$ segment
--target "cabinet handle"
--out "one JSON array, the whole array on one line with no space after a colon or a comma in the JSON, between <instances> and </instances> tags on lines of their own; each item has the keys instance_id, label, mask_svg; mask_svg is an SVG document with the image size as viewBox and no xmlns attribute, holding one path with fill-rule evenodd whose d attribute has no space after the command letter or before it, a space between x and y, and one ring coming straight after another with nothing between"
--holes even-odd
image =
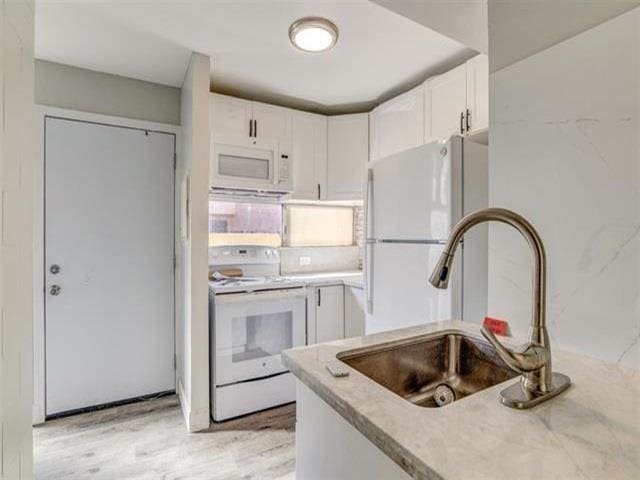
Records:
<instances>
[{"instance_id":1,"label":"cabinet handle","mask_svg":"<svg viewBox=\"0 0 640 480\"><path fill-rule=\"evenodd\" d=\"M469 132L471 128L471 123L470 121L471 113L469 109L466 109L466 131Z\"/></svg>"},{"instance_id":2,"label":"cabinet handle","mask_svg":"<svg viewBox=\"0 0 640 480\"><path fill-rule=\"evenodd\" d=\"M250 137L253 137L253 120L249 120L249 133Z\"/></svg>"},{"instance_id":3,"label":"cabinet handle","mask_svg":"<svg viewBox=\"0 0 640 480\"><path fill-rule=\"evenodd\" d=\"M461 112L460 117L460 134L463 135L464 133L464 116L465 118L464 112Z\"/></svg>"},{"instance_id":4,"label":"cabinet handle","mask_svg":"<svg viewBox=\"0 0 640 480\"><path fill-rule=\"evenodd\" d=\"M254 137L257 137L257 120L254 120Z\"/></svg>"},{"instance_id":5,"label":"cabinet handle","mask_svg":"<svg viewBox=\"0 0 640 480\"><path fill-rule=\"evenodd\" d=\"M321 185L319 184L317 184L317 199L320 200L321 198Z\"/></svg>"},{"instance_id":6,"label":"cabinet handle","mask_svg":"<svg viewBox=\"0 0 640 480\"><path fill-rule=\"evenodd\" d=\"M320 307L321 305L321 290L319 289L317 289L317 306Z\"/></svg>"}]
</instances>

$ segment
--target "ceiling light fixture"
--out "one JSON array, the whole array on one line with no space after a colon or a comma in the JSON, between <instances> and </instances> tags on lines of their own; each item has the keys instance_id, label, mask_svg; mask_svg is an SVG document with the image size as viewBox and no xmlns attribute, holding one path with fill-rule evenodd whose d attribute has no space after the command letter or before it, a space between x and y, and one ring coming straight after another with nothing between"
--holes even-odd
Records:
<instances>
[{"instance_id":1,"label":"ceiling light fixture","mask_svg":"<svg viewBox=\"0 0 640 480\"><path fill-rule=\"evenodd\" d=\"M303 51L315 53L325 51L331 48L336 44L338 37L338 29L335 24L325 18L317 17L305 17L294 22L289 29L289 38L294 46Z\"/></svg>"}]
</instances>

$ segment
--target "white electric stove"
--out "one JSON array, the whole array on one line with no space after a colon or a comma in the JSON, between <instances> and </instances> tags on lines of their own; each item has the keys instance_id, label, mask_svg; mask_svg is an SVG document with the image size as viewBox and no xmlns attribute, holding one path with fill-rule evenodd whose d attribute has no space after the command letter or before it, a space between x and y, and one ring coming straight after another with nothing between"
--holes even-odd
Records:
<instances>
[{"instance_id":1,"label":"white electric stove","mask_svg":"<svg viewBox=\"0 0 640 480\"><path fill-rule=\"evenodd\" d=\"M243 277L222 277L218 274L217 279L209 282L210 300L210 329L211 413L216 422L295 401L295 380L281 362L281 352L286 349L306 345L306 289L304 283L279 274L280 268L279 250L267 247L243 246L239 247L212 247L209 251L209 272L219 272L231 268L243 270Z\"/></svg>"}]
</instances>

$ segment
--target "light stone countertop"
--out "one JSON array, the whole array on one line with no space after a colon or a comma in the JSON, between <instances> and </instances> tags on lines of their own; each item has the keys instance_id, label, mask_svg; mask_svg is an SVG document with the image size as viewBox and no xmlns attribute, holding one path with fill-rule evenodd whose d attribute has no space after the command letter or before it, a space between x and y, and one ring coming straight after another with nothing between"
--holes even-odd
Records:
<instances>
[{"instance_id":1,"label":"light stone countertop","mask_svg":"<svg viewBox=\"0 0 640 480\"><path fill-rule=\"evenodd\" d=\"M343 284L347 286L353 286L357 288L363 288L363 272L359 270L352 271L321 272L313 273L286 273L282 275L304 282L310 286L321 286L338 285Z\"/></svg>"},{"instance_id":2,"label":"light stone countertop","mask_svg":"<svg viewBox=\"0 0 640 480\"><path fill-rule=\"evenodd\" d=\"M569 375L573 386L557 397L530 410L515 410L499 404L498 393L515 379L479 392L441 408L424 408L413 405L346 365L350 372L348 377L334 379L324 366L339 353L357 348L406 339L443 330L453 329L479 336L479 326L454 320L288 350L283 355L285 363L295 376L311 389L383 452L416 479L640 479L640 372L629 370L584 356L552 349L554 371Z\"/></svg>"}]
</instances>

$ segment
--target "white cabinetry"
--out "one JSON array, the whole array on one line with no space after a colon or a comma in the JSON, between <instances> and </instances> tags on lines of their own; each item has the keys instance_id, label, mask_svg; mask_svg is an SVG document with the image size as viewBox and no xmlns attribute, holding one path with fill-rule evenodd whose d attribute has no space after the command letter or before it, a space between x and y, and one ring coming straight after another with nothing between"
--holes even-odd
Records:
<instances>
[{"instance_id":1,"label":"white cabinetry","mask_svg":"<svg viewBox=\"0 0 640 480\"><path fill-rule=\"evenodd\" d=\"M466 62L467 88L467 106L465 128L467 134L474 134L487 129L489 125L489 93L488 78L489 74L488 59L487 55L479 55Z\"/></svg>"},{"instance_id":2,"label":"white cabinetry","mask_svg":"<svg viewBox=\"0 0 640 480\"><path fill-rule=\"evenodd\" d=\"M321 200L326 198L327 168L327 116L295 111L293 115L293 158L294 164L293 169L294 187L293 198L308 200Z\"/></svg>"},{"instance_id":3,"label":"white cabinetry","mask_svg":"<svg viewBox=\"0 0 640 480\"><path fill-rule=\"evenodd\" d=\"M365 304L364 289L356 287L346 286L344 288L344 310L345 338L365 335Z\"/></svg>"},{"instance_id":4,"label":"white cabinetry","mask_svg":"<svg viewBox=\"0 0 640 480\"><path fill-rule=\"evenodd\" d=\"M463 135L465 118L467 86L466 65L461 65L446 73L429 79L425 83L425 143L440 139L447 138L454 134Z\"/></svg>"},{"instance_id":5,"label":"white cabinetry","mask_svg":"<svg viewBox=\"0 0 640 480\"><path fill-rule=\"evenodd\" d=\"M478 55L460 66L444 74L429 79L424 83L425 136L425 143L446 138L454 134L463 135L475 134L488 128L488 59L486 55Z\"/></svg>"},{"instance_id":6,"label":"white cabinetry","mask_svg":"<svg viewBox=\"0 0 640 480\"><path fill-rule=\"evenodd\" d=\"M224 138L226 142L232 141L238 146L255 145L262 141L279 143L291 141L291 111L285 108L241 99L218 94L211 94L211 127L214 138Z\"/></svg>"},{"instance_id":7,"label":"white cabinetry","mask_svg":"<svg viewBox=\"0 0 640 480\"><path fill-rule=\"evenodd\" d=\"M368 114L356 114L332 116L328 117L328 128L327 132L328 144L327 191L327 200L362 200L364 195L364 173L368 157L369 141L369 133Z\"/></svg>"},{"instance_id":8,"label":"white cabinetry","mask_svg":"<svg viewBox=\"0 0 640 480\"><path fill-rule=\"evenodd\" d=\"M326 342L344 338L344 287L341 285L316 288L316 305L315 309L316 343Z\"/></svg>"},{"instance_id":9,"label":"white cabinetry","mask_svg":"<svg viewBox=\"0 0 640 480\"><path fill-rule=\"evenodd\" d=\"M424 89L422 85L381 104L370 113L370 161L424 144Z\"/></svg>"}]
</instances>

